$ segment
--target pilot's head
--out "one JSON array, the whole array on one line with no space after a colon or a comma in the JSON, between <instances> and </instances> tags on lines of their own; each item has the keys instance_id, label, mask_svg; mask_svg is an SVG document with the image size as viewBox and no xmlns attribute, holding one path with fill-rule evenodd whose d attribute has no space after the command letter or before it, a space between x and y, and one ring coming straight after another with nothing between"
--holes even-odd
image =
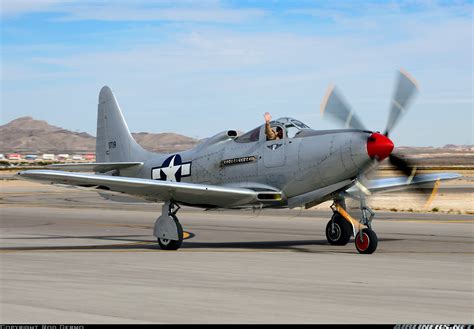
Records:
<instances>
[{"instance_id":1,"label":"pilot's head","mask_svg":"<svg viewBox=\"0 0 474 329\"><path fill-rule=\"evenodd\" d=\"M283 137L283 130L282 128L278 126L276 129L276 132L279 139L282 139Z\"/></svg>"}]
</instances>

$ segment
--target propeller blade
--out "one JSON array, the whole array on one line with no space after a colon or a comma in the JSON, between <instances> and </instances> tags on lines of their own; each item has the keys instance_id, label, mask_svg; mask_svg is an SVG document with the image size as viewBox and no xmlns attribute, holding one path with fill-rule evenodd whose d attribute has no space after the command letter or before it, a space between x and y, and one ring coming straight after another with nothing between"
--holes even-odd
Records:
<instances>
[{"instance_id":1,"label":"propeller blade","mask_svg":"<svg viewBox=\"0 0 474 329\"><path fill-rule=\"evenodd\" d=\"M368 175L375 174L375 171L379 169L380 163L374 160L364 168L355 183L355 187L359 190L360 194L346 200L346 207L353 217L359 217L363 215L360 209L360 199L365 199L367 203L370 203L374 195L367 187ZM418 194L418 201L422 204L424 209L429 209L431 206L439 190L440 182L440 178L436 181L431 183L415 184L406 188ZM417 172L417 165L411 160L406 159L400 155L392 154L389 158L390 163L407 178L407 183L410 184L416 178Z\"/></svg>"},{"instance_id":2,"label":"propeller blade","mask_svg":"<svg viewBox=\"0 0 474 329\"><path fill-rule=\"evenodd\" d=\"M372 194L368 188L359 180L357 180L355 184L355 185L365 196L369 196L372 195Z\"/></svg>"},{"instance_id":3,"label":"propeller blade","mask_svg":"<svg viewBox=\"0 0 474 329\"><path fill-rule=\"evenodd\" d=\"M430 195L424 206L427 210L430 207L438 191L440 183L440 181L439 179L434 183L433 188L430 193Z\"/></svg>"},{"instance_id":4,"label":"propeller blade","mask_svg":"<svg viewBox=\"0 0 474 329\"><path fill-rule=\"evenodd\" d=\"M388 136L388 135L394 127L401 117L407 110L411 101L415 95L418 91L418 85L416 81L409 73L401 69L398 73L398 80L396 88L392 99L390 112L389 117L385 131L384 135Z\"/></svg>"},{"instance_id":5,"label":"propeller blade","mask_svg":"<svg viewBox=\"0 0 474 329\"><path fill-rule=\"evenodd\" d=\"M417 166L415 165L411 162L395 154L390 154L389 159L390 163L406 176L412 179L415 175L416 174Z\"/></svg>"},{"instance_id":6,"label":"propeller blade","mask_svg":"<svg viewBox=\"0 0 474 329\"><path fill-rule=\"evenodd\" d=\"M323 100L320 109L323 116L327 114L344 125L344 127L349 128L353 128L363 130L367 130L358 118L353 112L338 92L334 86L330 86L327 91Z\"/></svg>"},{"instance_id":7,"label":"propeller blade","mask_svg":"<svg viewBox=\"0 0 474 329\"><path fill-rule=\"evenodd\" d=\"M411 161L405 159L397 155L393 154L389 156L390 163L394 166L408 178L406 179L409 185L415 176L416 178L417 170L417 166ZM440 183L439 179L431 186L428 184L418 185L414 185L413 187L415 191L422 195L422 198L427 200L424 207L429 207L437 193Z\"/></svg>"}]
</instances>

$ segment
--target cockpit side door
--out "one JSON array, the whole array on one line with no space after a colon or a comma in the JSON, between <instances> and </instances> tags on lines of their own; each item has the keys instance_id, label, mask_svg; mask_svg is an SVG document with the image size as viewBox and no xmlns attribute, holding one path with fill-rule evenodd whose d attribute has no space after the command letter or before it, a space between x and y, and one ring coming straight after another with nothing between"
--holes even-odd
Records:
<instances>
[{"instance_id":1,"label":"cockpit side door","mask_svg":"<svg viewBox=\"0 0 474 329\"><path fill-rule=\"evenodd\" d=\"M276 140L267 140L265 133L265 126L262 127L260 139L264 141L263 144L263 163L266 168L280 167L285 165L286 161L286 149L288 140L286 131L285 127L281 124L274 123L270 125L274 129L279 125L283 130L283 138Z\"/></svg>"},{"instance_id":2,"label":"cockpit side door","mask_svg":"<svg viewBox=\"0 0 474 329\"><path fill-rule=\"evenodd\" d=\"M223 157L220 166L225 182L248 181L258 181L258 160L260 148L260 128L258 127L236 138L227 144L223 152Z\"/></svg>"}]
</instances>

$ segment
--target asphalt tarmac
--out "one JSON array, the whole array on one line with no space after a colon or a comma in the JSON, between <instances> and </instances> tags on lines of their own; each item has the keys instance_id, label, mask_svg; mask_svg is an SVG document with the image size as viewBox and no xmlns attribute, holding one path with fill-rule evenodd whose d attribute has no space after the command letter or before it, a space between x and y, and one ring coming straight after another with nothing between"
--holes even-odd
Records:
<instances>
[{"instance_id":1,"label":"asphalt tarmac","mask_svg":"<svg viewBox=\"0 0 474 329\"><path fill-rule=\"evenodd\" d=\"M331 211L305 211L275 210L258 212L246 211L206 211L184 208L177 213L188 237L179 251L161 251L152 236L153 225L161 206L154 204L123 204L102 200L93 192L39 185L33 188L3 189L0 201L0 323L314 323L474 323L474 215L460 215L399 213L378 213L373 226L379 237L379 249L372 255L358 255L353 242L341 247L327 245L324 230Z\"/></svg>"}]
</instances>

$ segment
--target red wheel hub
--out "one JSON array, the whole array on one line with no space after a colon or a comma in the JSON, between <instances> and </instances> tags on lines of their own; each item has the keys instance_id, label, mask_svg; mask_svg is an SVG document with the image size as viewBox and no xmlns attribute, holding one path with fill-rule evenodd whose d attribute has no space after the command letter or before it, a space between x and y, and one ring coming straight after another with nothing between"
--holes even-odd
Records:
<instances>
[{"instance_id":1,"label":"red wheel hub","mask_svg":"<svg viewBox=\"0 0 474 329\"><path fill-rule=\"evenodd\" d=\"M362 234L362 242L360 234L362 233L358 233L356 237L356 245L359 250L364 251L368 249L370 242L369 237L364 231Z\"/></svg>"}]
</instances>

